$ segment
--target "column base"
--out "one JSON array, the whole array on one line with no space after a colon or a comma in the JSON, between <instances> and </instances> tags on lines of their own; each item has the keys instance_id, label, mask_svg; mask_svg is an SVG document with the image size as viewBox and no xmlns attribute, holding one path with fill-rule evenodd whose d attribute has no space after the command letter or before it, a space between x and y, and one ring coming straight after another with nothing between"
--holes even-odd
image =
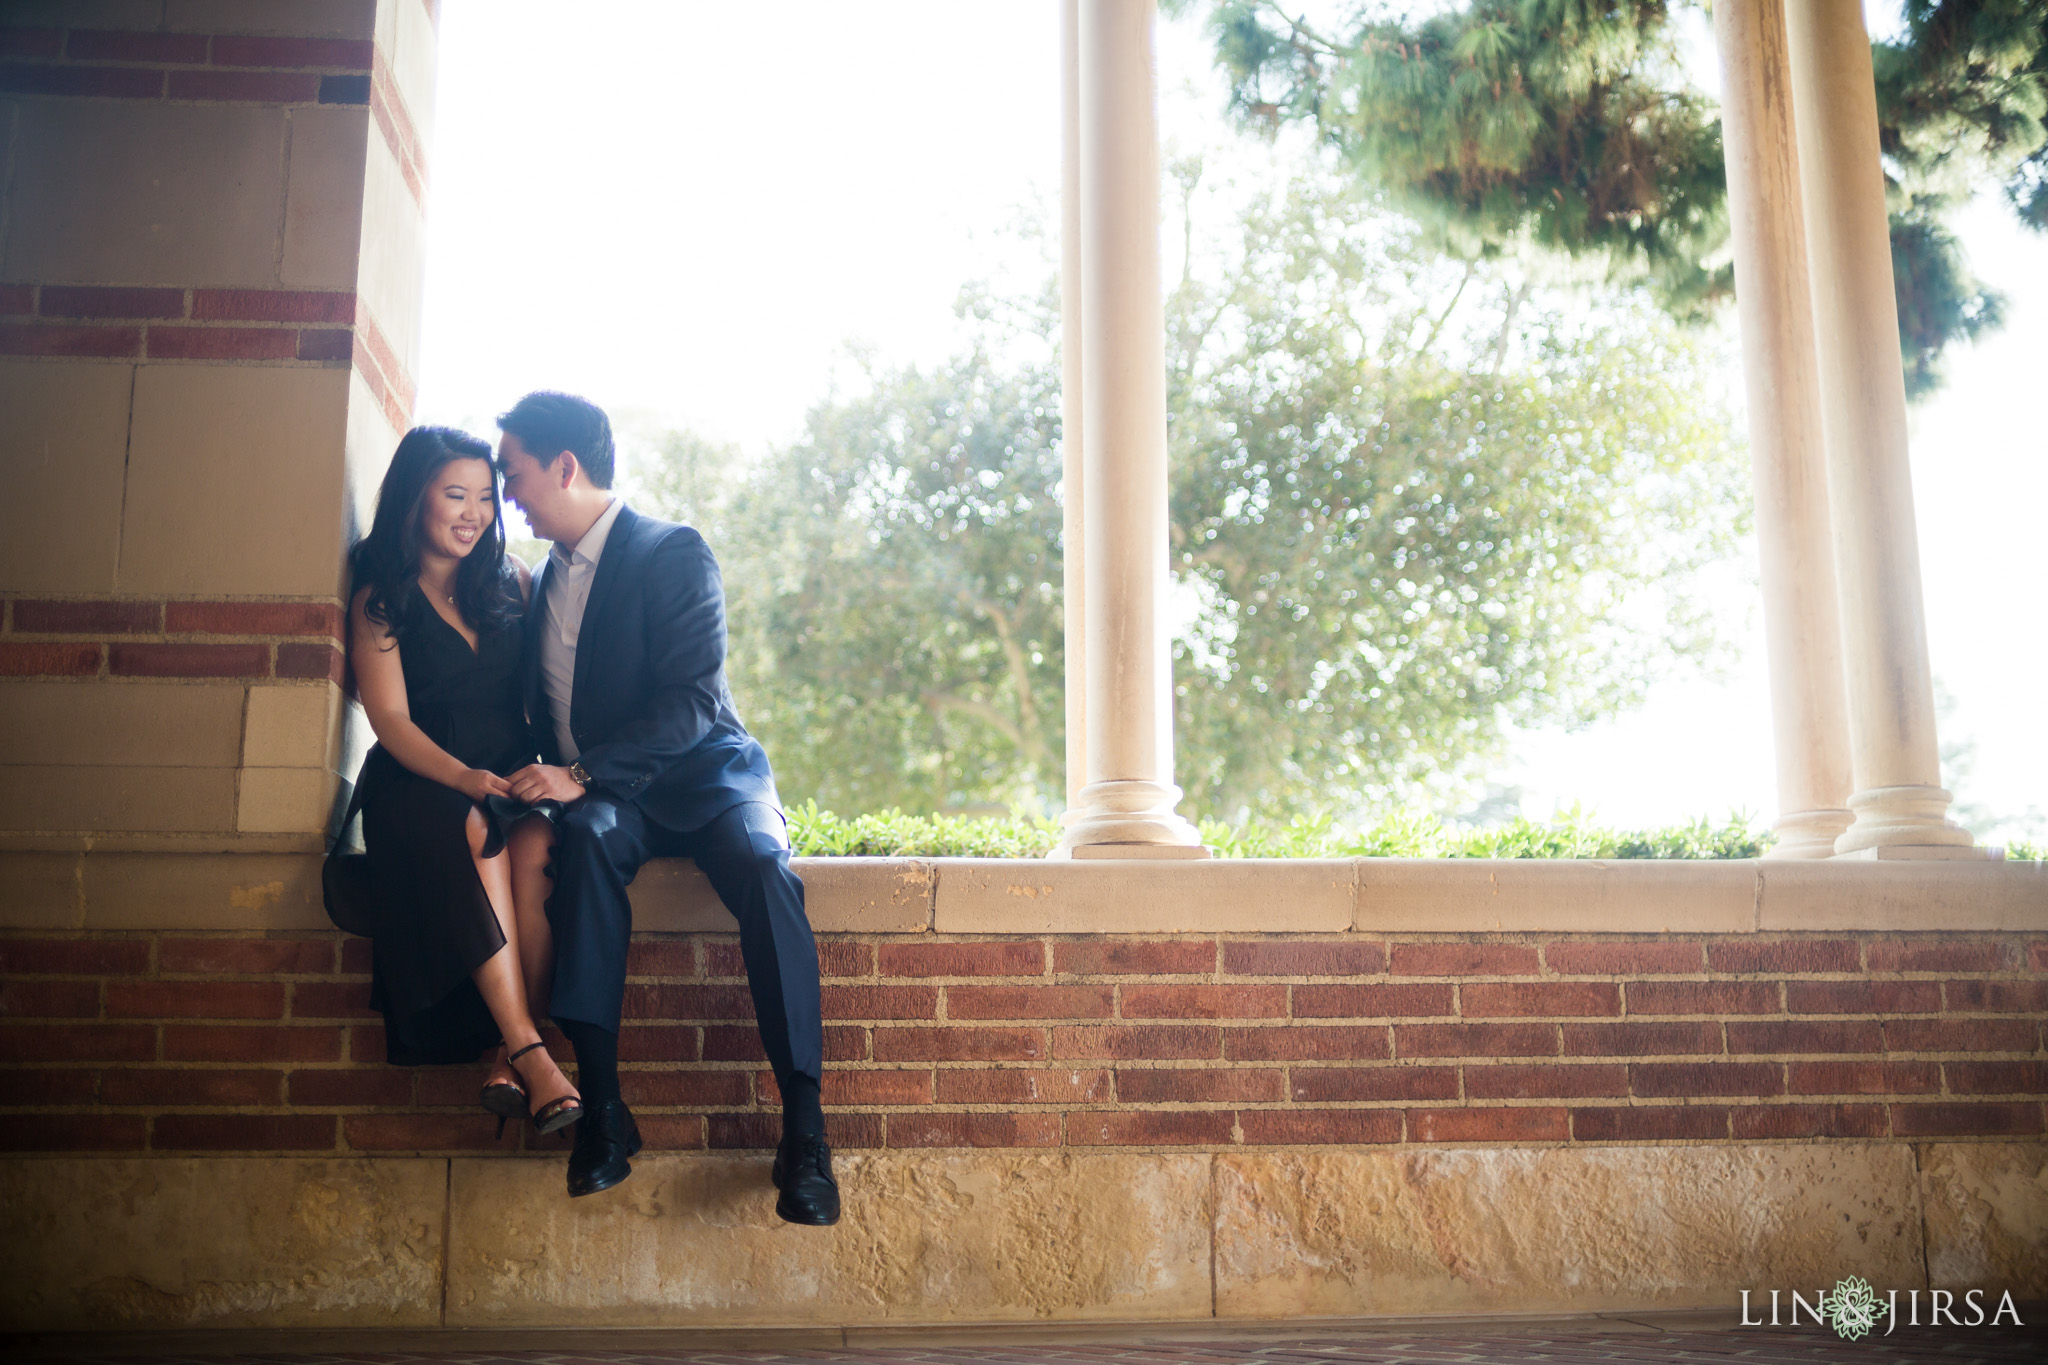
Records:
<instances>
[{"instance_id":1,"label":"column base","mask_svg":"<svg viewBox=\"0 0 2048 1365\"><path fill-rule=\"evenodd\" d=\"M1182 793L1177 786L1143 779L1094 781L1082 789L1077 807L1066 813L1062 838L1049 856L1056 859L1177 858L1208 858L1212 853L1203 845L1198 829L1174 811Z\"/></svg>"},{"instance_id":2,"label":"column base","mask_svg":"<svg viewBox=\"0 0 2048 1365\"><path fill-rule=\"evenodd\" d=\"M1880 849L1924 849L1930 852L1912 856L1927 858L1976 858L1986 856L1974 846L1973 835L1944 818L1952 797L1948 791L1927 784L1872 788L1852 795L1848 803L1855 816L1854 823L1835 842L1835 856L1850 856Z\"/></svg>"},{"instance_id":3,"label":"column base","mask_svg":"<svg viewBox=\"0 0 2048 1365\"><path fill-rule=\"evenodd\" d=\"M1854 813L1845 809L1821 809L1782 814L1773 826L1778 838L1776 844L1763 857L1775 860L1824 859L1834 856L1838 839L1853 823Z\"/></svg>"}]
</instances>

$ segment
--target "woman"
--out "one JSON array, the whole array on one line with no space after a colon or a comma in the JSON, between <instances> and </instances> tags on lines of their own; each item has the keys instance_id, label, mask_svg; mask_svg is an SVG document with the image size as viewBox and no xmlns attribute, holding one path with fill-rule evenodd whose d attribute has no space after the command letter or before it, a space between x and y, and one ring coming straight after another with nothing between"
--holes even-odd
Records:
<instances>
[{"instance_id":1,"label":"woman","mask_svg":"<svg viewBox=\"0 0 2048 1365\"><path fill-rule=\"evenodd\" d=\"M507 556L489 444L452 428L421 427L402 438L381 486L373 527L353 551L349 654L363 706L378 740L360 772L364 836L380 923L374 942L372 1003L386 1014L387 1061L402 1066L470 1061L495 1043L499 1050L480 1101L501 1119L528 1115L543 1134L565 1127L581 1114L580 1098L542 1045L534 1013L544 1011L553 962L544 908L553 835L547 814L513 799L504 776L536 759L521 689L523 605L530 584L525 565Z\"/></svg>"}]
</instances>

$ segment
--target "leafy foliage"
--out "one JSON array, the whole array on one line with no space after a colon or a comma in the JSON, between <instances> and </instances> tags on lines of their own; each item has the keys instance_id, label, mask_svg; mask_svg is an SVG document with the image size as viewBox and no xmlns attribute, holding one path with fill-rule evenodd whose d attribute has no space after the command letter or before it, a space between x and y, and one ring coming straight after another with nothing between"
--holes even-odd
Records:
<instances>
[{"instance_id":1,"label":"leafy foliage","mask_svg":"<svg viewBox=\"0 0 2048 1365\"><path fill-rule=\"evenodd\" d=\"M1770 846L1771 835L1752 832L1745 821L1735 816L1716 826L1703 819L1690 824L1643 831L1619 831L1597 827L1576 811L1551 824L1520 820L1496 829L1468 831L1451 830L1430 816L1395 815L1368 826L1343 829L1327 816L1301 816L1289 821L1202 822L1204 840L1220 858L1426 857L1431 858L1733 859L1758 857ZM1014 816L1003 818L904 815L899 809L845 819L810 802L789 811L791 843L797 856L872 856L1025 858L1045 856L1057 842L1060 827L1055 820Z\"/></svg>"},{"instance_id":2,"label":"leafy foliage","mask_svg":"<svg viewBox=\"0 0 2048 1365\"><path fill-rule=\"evenodd\" d=\"M792 851L798 856L854 856L1036 858L1045 856L1058 841L1060 829L1057 821L1041 817L910 816L895 808L845 819L819 807L813 800L787 811Z\"/></svg>"},{"instance_id":3,"label":"leafy foliage","mask_svg":"<svg viewBox=\"0 0 2048 1365\"><path fill-rule=\"evenodd\" d=\"M1525 238L1572 253L1595 252L1645 268L1680 310L1727 293L1730 273L1702 262L1725 233L1722 211L1725 180L1713 103L1684 85L1662 0L1483 0L1418 22L1360 17L1340 38L1327 37L1264 0L1221 0L1213 14L1220 56L1233 80L1233 104L1251 121L1311 119L1367 182L1385 191L1396 206L1438 227L1462 255Z\"/></svg>"},{"instance_id":4,"label":"leafy foliage","mask_svg":"<svg viewBox=\"0 0 2048 1365\"><path fill-rule=\"evenodd\" d=\"M2022 223L2048 231L2048 138L2042 123L2048 108L2048 0L1907 0L1903 40L1872 46L1880 115L1880 144L1889 163L1894 280L1908 393L1917 396L1939 387L1941 350L1951 341L1995 329L2003 319L2003 299L1977 282L1942 219L1984 183L2002 182Z\"/></svg>"},{"instance_id":5,"label":"leafy foliage","mask_svg":"<svg viewBox=\"0 0 2048 1365\"><path fill-rule=\"evenodd\" d=\"M712 538L724 568L731 621L729 671L750 728L768 740L784 792L856 809L1003 809L1034 804L1063 784L1064 728L1056 371L1045 363L1003 369L975 350L939 370L878 376L870 392L817 407L802 439L734 478L729 492L696 495L717 519ZM703 470L693 438L677 436L653 488L652 504L686 516L692 509L676 465Z\"/></svg>"},{"instance_id":6,"label":"leafy foliage","mask_svg":"<svg viewBox=\"0 0 2048 1365\"><path fill-rule=\"evenodd\" d=\"M1873 45L1883 153L1897 168L1899 180L1914 194L1966 195L1985 179L2004 180L2007 194L2020 216L2037 228L2048 227L2048 206L2040 173L2048 158L2042 119L2048 114L2048 7L2039 0L1905 0L1903 40Z\"/></svg>"},{"instance_id":7,"label":"leafy foliage","mask_svg":"<svg viewBox=\"0 0 2048 1365\"><path fill-rule=\"evenodd\" d=\"M1718 260L1726 237L1724 175L1718 118L1710 102L1687 83L1675 51L1668 0L1471 0L1421 19L1387 17L1383 5L1356 5L1340 28L1322 31L1271 0L1212 0L1209 9L1219 62L1232 80L1232 105L1249 126L1306 121L1343 154L1363 181L1430 225L1461 255L1503 251L1529 243L1603 261L1618 275L1649 277L1674 315L1693 316L1728 296L1731 279ZM2041 123L2048 94L2048 0L1906 0L1903 38L1873 46L1883 148L1891 190L1894 268L1908 393L1922 395L1939 385L1939 358L1946 345L1999 324L1999 298L1974 281L1943 219L1981 183L2002 183L2022 222L2048 229L2048 138Z\"/></svg>"},{"instance_id":8,"label":"leafy foliage","mask_svg":"<svg viewBox=\"0 0 2048 1365\"><path fill-rule=\"evenodd\" d=\"M1949 344L1998 328L2004 317L2004 297L1983 287L1968 270L1960 245L1942 224L1936 210L1917 200L1912 209L1892 215L1890 232L1893 277L1906 389L1909 398L1923 397L1940 387L1942 355Z\"/></svg>"},{"instance_id":9,"label":"leafy foliage","mask_svg":"<svg viewBox=\"0 0 2048 1365\"><path fill-rule=\"evenodd\" d=\"M1771 846L1773 835L1752 831L1747 820L1732 815L1718 826L1703 818L1689 824L1639 831L1621 831L1600 827L1576 809L1548 823L1520 818L1493 828L1456 830L1427 815L1393 815L1372 825L1346 830L1326 817L1298 817L1284 826L1252 821L1234 826L1208 821L1201 826L1205 841L1222 857L1388 857L1596 859L1718 859L1758 857Z\"/></svg>"},{"instance_id":10,"label":"leafy foliage","mask_svg":"<svg viewBox=\"0 0 2048 1365\"><path fill-rule=\"evenodd\" d=\"M1310 179L1244 217L1231 271L1184 281L1170 307L1174 555L1183 588L1202 608L1176 645L1178 777L1199 811L1274 814L1332 804L1401 801L1491 750L1508 724L1579 723L1625 708L1674 657L1703 652L1711 632L1685 587L1698 567L1728 553L1746 507L1743 469L1696 344L1638 297L1614 297L1597 323L1571 323L1560 304L1501 263L1451 273L1413 231L1353 193Z\"/></svg>"},{"instance_id":11,"label":"leafy foliage","mask_svg":"<svg viewBox=\"0 0 2048 1365\"><path fill-rule=\"evenodd\" d=\"M1174 292L1170 320L1171 534L1176 579L1177 775L1198 813L1277 816L1422 799L1493 751L1510 723L1590 721L1629 703L1669 661L1706 650L1711 636L1687 585L1694 568L1729 551L1746 502L1744 471L1695 343L1644 302L1618 298L1599 324L1578 325L1504 262L1459 272L1345 183L1314 174L1222 222L1220 246ZM982 305L972 348L938 369L874 373L866 390L819 405L800 440L755 465L678 435L647 482L651 505L699 521L720 555L731 605L730 675L744 715L772 752L785 796L839 810L1053 811L1064 797L1062 578L1056 320L1052 292Z\"/></svg>"}]
</instances>

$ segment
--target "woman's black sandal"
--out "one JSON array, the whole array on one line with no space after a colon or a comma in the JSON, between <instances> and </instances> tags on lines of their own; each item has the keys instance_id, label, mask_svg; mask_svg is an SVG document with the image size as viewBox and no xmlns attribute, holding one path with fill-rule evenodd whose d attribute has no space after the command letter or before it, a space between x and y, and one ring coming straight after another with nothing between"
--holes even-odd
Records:
<instances>
[{"instance_id":1,"label":"woman's black sandal","mask_svg":"<svg viewBox=\"0 0 2048 1365\"><path fill-rule=\"evenodd\" d=\"M583 1109L579 1096L565 1095L551 1101L531 1116L534 1128L541 1135L551 1134L577 1121L582 1115ZM518 1059L544 1046L543 1042L537 1041L510 1054L507 1058L508 1065L513 1065L515 1070Z\"/></svg>"},{"instance_id":2,"label":"woman's black sandal","mask_svg":"<svg viewBox=\"0 0 2048 1365\"><path fill-rule=\"evenodd\" d=\"M524 1088L514 1082L496 1081L484 1085L480 1095L480 1103L484 1109L498 1117L497 1139L503 1139L506 1120L526 1117L528 1110L528 1095Z\"/></svg>"}]
</instances>

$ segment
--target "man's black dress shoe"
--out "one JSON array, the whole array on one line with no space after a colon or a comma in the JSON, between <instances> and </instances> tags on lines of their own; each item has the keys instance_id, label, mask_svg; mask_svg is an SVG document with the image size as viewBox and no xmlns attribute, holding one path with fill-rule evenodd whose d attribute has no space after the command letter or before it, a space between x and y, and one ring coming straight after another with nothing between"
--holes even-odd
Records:
<instances>
[{"instance_id":1,"label":"man's black dress shoe","mask_svg":"<svg viewBox=\"0 0 2048 1365\"><path fill-rule=\"evenodd\" d=\"M638 1154L642 1146L637 1126L627 1106L621 1101L613 1100L597 1105L580 1119L567 1173L568 1194L573 1198L604 1191L620 1183L632 1173L628 1158Z\"/></svg>"},{"instance_id":2,"label":"man's black dress shoe","mask_svg":"<svg viewBox=\"0 0 2048 1365\"><path fill-rule=\"evenodd\" d=\"M785 1136L779 1145L771 1171L771 1181L780 1192L775 1212L786 1221L809 1226L830 1226L839 1220L841 1210L838 1186L832 1172L830 1147L823 1137Z\"/></svg>"}]
</instances>

